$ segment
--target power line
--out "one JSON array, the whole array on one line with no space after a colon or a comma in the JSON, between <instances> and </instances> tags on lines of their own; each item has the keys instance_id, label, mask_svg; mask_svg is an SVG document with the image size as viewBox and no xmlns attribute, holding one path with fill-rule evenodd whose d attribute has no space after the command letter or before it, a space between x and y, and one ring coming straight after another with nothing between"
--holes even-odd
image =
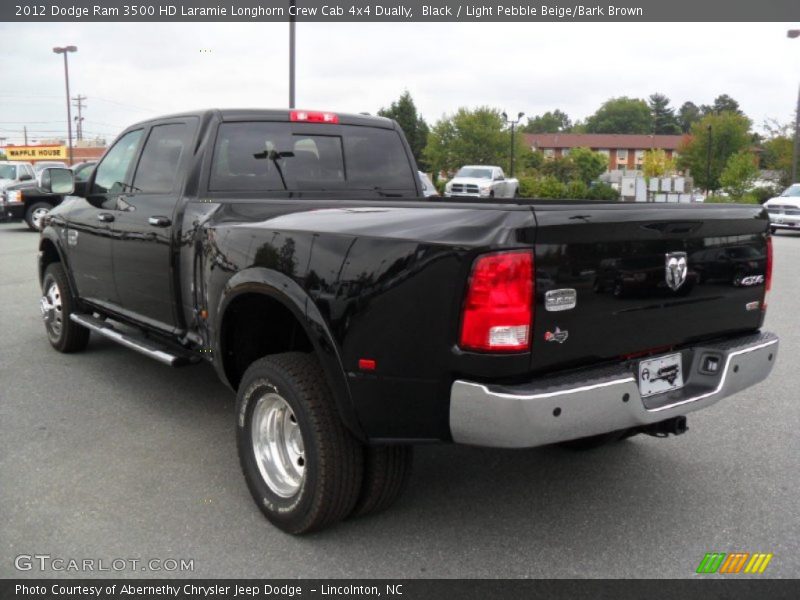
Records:
<instances>
[{"instance_id":1,"label":"power line","mask_svg":"<svg viewBox=\"0 0 800 600\"><path fill-rule=\"evenodd\" d=\"M75 119L77 123L77 127L76 136L78 141L81 141L83 138L83 130L82 123L84 119L82 115L82 109L84 106L83 101L88 98L79 94L76 97L72 98L74 105L77 109L77 115Z\"/></svg>"}]
</instances>

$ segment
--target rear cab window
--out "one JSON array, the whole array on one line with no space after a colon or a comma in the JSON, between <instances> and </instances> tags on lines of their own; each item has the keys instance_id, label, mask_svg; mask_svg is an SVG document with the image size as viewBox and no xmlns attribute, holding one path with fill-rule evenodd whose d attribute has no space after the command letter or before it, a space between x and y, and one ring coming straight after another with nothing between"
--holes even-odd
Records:
<instances>
[{"instance_id":1,"label":"rear cab window","mask_svg":"<svg viewBox=\"0 0 800 600\"><path fill-rule=\"evenodd\" d=\"M375 196L416 196L415 171L410 162L399 134L393 129L353 125L314 125L283 122L250 121L246 122L225 122L220 125L213 154L209 182L209 192L271 191L324 192L347 191L367 192Z\"/></svg>"}]
</instances>

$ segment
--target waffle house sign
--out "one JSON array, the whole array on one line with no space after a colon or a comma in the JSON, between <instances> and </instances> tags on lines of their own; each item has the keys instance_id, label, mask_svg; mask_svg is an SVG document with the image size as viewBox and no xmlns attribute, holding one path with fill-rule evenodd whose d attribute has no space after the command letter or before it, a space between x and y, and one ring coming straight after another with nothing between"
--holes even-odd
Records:
<instances>
[{"instance_id":1,"label":"waffle house sign","mask_svg":"<svg viewBox=\"0 0 800 600\"><path fill-rule=\"evenodd\" d=\"M67 158L67 150L65 145L39 145L35 146L9 146L5 147L5 152L8 160L19 161L54 160Z\"/></svg>"}]
</instances>

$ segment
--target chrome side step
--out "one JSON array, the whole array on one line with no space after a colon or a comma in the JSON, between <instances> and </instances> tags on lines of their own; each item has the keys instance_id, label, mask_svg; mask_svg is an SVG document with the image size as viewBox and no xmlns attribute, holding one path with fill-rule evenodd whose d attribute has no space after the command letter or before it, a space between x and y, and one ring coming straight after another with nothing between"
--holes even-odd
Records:
<instances>
[{"instance_id":1,"label":"chrome side step","mask_svg":"<svg viewBox=\"0 0 800 600\"><path fill-rule=\"evenodd\" d=\"M74 313L69 316L72 321L120 344L143 354L169 366L177 367L200 362L201 358L187 350L174 349L150 339L132 334L120 332L107 322L90 315Z\"/></svg>"}]
</instances>

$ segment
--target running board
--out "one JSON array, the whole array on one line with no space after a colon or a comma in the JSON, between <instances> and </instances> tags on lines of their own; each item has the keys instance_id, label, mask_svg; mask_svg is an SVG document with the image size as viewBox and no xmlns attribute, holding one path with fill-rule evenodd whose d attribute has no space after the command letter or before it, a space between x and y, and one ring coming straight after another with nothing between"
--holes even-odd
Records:
<instances>
[{"instance_id":1,"label":"running board","mask_svg":"<svg viewBox=\"0 0 800 600\"><path fill-rule=\"evenodd\" d=\"M177 367L200 362L201 358L197 355L187 350L174 349L142 336L120 332L107 322L90 315L76 313L72 313L69 318L76 323L109 339L169 366Z\"/></svg>"}]
</instances>

